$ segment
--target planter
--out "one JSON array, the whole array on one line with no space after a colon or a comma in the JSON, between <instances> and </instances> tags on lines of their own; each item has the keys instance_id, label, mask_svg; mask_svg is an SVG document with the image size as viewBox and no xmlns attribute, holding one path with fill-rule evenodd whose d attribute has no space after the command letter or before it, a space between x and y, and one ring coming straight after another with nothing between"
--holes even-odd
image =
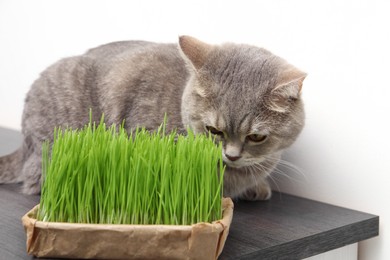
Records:
<instances>
[{"instance_id":1,"label":"planter","mask_svg":"<svg viewBox=\"0 0 390 260\"><path fill-rule=\"evenodd\" d=\"M233 214L233 202L229 197L222 200L223 218L211 223L199 223L192 225L123 225L89 224L46 222L36 220L36 215L39 205L35 207L22 218L27 237L27 252L38 257L49 257L95 259L216 259L222 251L229 229Z\"/></svg>"}]
</instances>

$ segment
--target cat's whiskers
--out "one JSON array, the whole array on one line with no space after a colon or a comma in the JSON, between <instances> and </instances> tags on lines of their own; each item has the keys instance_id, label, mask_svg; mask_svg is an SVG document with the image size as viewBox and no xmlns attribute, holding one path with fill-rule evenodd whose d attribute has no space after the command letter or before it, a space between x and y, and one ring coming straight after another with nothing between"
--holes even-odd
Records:
<instances>
[{"instance_id":1,"label":"cat's whiskers","mask_svg":"<svg viewBox=\"0 0 390 260\"><path fill-rule=\"evenodd\" d=\"M275 185L278 192L280 192L280 187L274 177L269 173L273 170L272 167L269 167L264 164L259 163L255 163L248 167L246 167L251 169L251 173L253 177L255 182L256 182L256 186L258 183L257 178L254 177L254 171L259 171L263 173L267 173L267 175L270 179Z\"/></svg>"},{"instance_id":2,"label":"cat's whiskers","mask_svg":"<svg viewBox=\"0 0 390 260\"><path fill-rule=\"evenodd\" d=\"M267 175L272 182L275 186L278 192L281 192L280 187L277 182L276 180L275 182L274 176L271 174L270 174L272 170L272 167L267 167L266 165L257 163L251 166L253 168L259 170L263 172L267 172Z\"/></svg>"},{"instance_id":3,"label":"cat's whiskers","mask_svg":"<svg viewBox=\"0 0 390 260\"><path fill-rule=\"evenodd\" d=\"M293 164L285 160L279 158L278 156L269 155L264 158L266 159L259 162L253 163L252 159L252 164L244 168L246 172L250 171L251 179L257 183L256 173L260 173L265 175L269 177L275 185L280 192L280 188L277 183L281 179L277 177L287 178L290 182L301 182L302 176L306 181L306 176L300 168ZM283 168L288 170L288 172L284 171ZM290 174L293 173L293 175Z\"/></svg>"},{"instance_id":4,"label":"cat's whiskers","mask_svg":"<svg viewBox=\"0 0 390 260\"><path fill-rule=\"evenodd\" d=\"M305 182L307 180L307 176L304 173L302 169L295 165L290 162L271 155L268 155L266 160L273 163L278 162L276 166L273 170L272 172L272 176L275 180L278 175L288 179L293 182L302 182L302 178Z\"/></svg>"},{"instance_id":5,"label":"cat's whiskers","mask_svg":"<svg viewBox=\"0 0 390 260\"><path fill-rule=\"evenodd\" d=\"M255 172L251 170L251 166L247 167L245 167L245 172L247 173L248 171L248 169L252 180L255 184L257 187L258 185L258 181L254 173Z\"/></svg>"},{"instance_id":6,"label":"cat's whiskers","mask_svg":"<svg viewBox=\"0 0 390 260\"><path fill-rule=\"evenodd\" d=\"M281 192L280 186L278 184L276 179L275 181L275 176L271 175L269 175L269 178L275 186L277 191L280 192Z\"/></svg>"},{"instance_id":7,"label":"cat's whiskers","mask_svg":"<svg viewBox=\"0 0 390 260\"><path fill-rule=\"evenodd\" d=\"M304 172L303 169L287 161L283 160L282 160L280 164L281 166L286 168L290 170L290 172L298 175L304 179L305 180L307 180L307 177Z\"/></svg>"},{"instance_id":8,"label":"cat's whiskers","mask_svg":"<svg viewBox=\"0 0 390 260\"><path fill-rule=\"evenodd\" d=\"M273 169L273 167L272 166L268 166L267 167L266 162L261 162L263 163L257 163L253 164L253 167L259 170L264 174L268 177Z\"/></svg>"}]
</instances>

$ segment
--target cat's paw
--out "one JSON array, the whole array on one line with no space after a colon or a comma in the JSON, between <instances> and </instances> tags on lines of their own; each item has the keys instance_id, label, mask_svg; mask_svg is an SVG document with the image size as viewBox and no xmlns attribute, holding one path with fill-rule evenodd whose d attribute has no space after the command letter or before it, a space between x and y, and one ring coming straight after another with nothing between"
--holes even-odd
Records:
<instances>
[{"instance_id":1,"label":"cat's paw","mask_svg":"<svg viewBox=\"0 0 390 260\"><path fill-rule=\"evenodd\" d=\"M269 185L262 185L261 187L257 187L249 189L242 194L242 195L238 197L243 200L253 201L264 200L268 200L270 199L272 195L272 191Z\"/></svg>"}]
</instances>

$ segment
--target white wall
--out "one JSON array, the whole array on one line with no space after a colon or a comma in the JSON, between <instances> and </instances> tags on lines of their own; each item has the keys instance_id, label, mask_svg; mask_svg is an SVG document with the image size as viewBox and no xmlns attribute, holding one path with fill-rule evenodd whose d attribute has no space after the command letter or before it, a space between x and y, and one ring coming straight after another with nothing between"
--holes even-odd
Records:
<instances>
[{"instance_id":1,"label":"white wall","mask_svg":"<svg viewBox=\"0 0 390 260\"><path fill-rule=\"evenodd\" d=\"M390 195L390 167L388 162L390 142L389 137L390 87L388 74L390 55L390 3L383 1L339 1L335 0L303 1L270 0L266 1L211 1L207 0L177 1L97 1L91 0L77 1L29 1L1 0L0 5L0 125L20 130L20 124L24 97L31 83L45 67L62 57L81 53L88 48L111 41L133 39L174 42L179 34L189 34L210 42L234 41L254 44L265 47L309 73L303 88L307 112L307 125L299 140L287 153L285 158L301 168L304 177L291 171L288 178L278 175L274 176L280 190L318 200L381 215L381 237L361 243L359 252L361 260L390 259L390 238L390 216L388 202Z\"/></svg>"}]
</instances>

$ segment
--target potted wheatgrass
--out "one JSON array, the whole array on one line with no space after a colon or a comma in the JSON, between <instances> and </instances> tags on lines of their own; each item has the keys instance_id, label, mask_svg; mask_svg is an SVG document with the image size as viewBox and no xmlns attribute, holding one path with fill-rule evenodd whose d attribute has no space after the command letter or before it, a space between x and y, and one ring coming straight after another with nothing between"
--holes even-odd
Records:
<instances>
[{"instance_id":1,"label":"potted wheatgrass","mask_svg":"<svg viewBox=\"0 0 390 260\"><path fill-rule=\"evenodd\" d=\"M151 133L139 127L129 135L122 126L106 127L103 116L99 124L90 123L81 130L59 129L54 130L54 138L51 149L47 142L43 146L42 168L43 177L40 203L23 217L23 222L27 235L27 253L40 257L84 258L105 259L216 259L222 251L232 217L233 204L231 200L222 197L224 167L222 163L221 146L215 145L212 136L196 135L189 130L186 136L174 132L166 133L164 124L156 131Z\"/></svg>"}]
</instances>

